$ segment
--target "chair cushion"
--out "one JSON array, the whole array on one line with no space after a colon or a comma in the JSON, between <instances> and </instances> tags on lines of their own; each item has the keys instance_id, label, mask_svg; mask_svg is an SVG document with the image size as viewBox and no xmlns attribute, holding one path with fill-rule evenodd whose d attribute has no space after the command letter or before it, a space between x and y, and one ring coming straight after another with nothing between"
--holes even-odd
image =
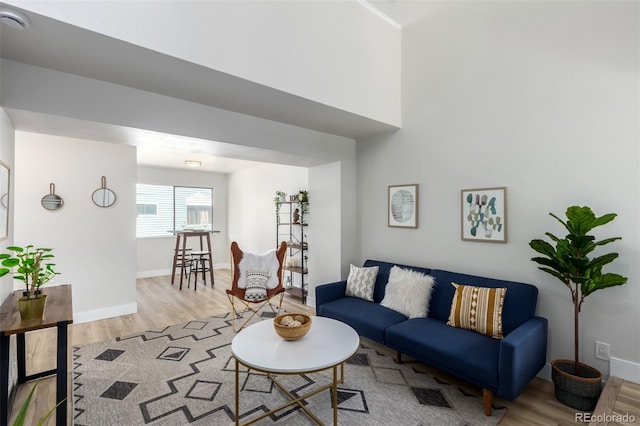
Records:
<instances>
[{"instance_id":1,"label":"chair cushion","mask_svg":"<svg viewBox=\"0 0 640 426\"><path fill-rule=\"evenodd\" d=\"M446 325L448 325L473 331L498 339L503 339L502 324L502 312L504 304L504 299L507 289L505 288L487 288L461 285L454 283L450 283L456 288L451 307L450 315Z\"/></svg>"},{"instance_id":2,"label":"chair cushion","mask_svg":"<svg viewBox=\"0 0 640 426\"><path fill-rule=\"evenodd\" d=\"M405 269L395 266L391 270L388 283L385 289L385 295L381 303L381 305L392 309L405 315L410 318L427 317L430 296L434 281L432 277L417 271L410 269Z\"/></svg>"},{"instance_id":3,"label":"chair cushion","mask_svg":"<svg viewBox=\"0 0 640 426\"><path fill-rule=\"evenodd\" d=\"M267 285L270 275L268 271L247 271L246 284L245 295L245 299L249 300L258 301L263 300L267 298Z\"/></svg>"},{"instance_id":4,"label":"chair cushion","mask_svg":"<svg viewBox=\"0 0 640 426\"><path fill-rule=\"evenodd\" d=\"M346 286L346 296L356 297L370 301L373 301L374 287L378 271L378 266L370 267L357 267L351 264Z\"/></svg>"}]
</instances>

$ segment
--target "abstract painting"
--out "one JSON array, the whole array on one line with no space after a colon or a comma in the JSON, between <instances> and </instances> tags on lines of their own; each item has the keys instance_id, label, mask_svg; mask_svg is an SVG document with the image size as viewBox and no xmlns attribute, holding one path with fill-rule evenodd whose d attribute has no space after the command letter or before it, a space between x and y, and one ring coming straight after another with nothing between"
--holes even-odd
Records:
<instances>
[{"instance_id":1,"label":"abstract painting","mask_svg":"<svg viewBox=\"0 0 640 426\"><path fill-rule=\"evenodd\" d=\"M418 228L418 184L411 184L409 185L393 185L388 187L388 227Z\"/></svg>"},{"instance_id":2,"label":"abstract painting","mask_svg":"<svg viewBox=\"0 0 640 426\"><path fill-rule=\"evenodd\" d=\"M461 234L462 240L473 241L498 242L507 243L506 193L506 187L497 187L495 188L465 189L461 190Z\"/></svg>"}]
</instances>

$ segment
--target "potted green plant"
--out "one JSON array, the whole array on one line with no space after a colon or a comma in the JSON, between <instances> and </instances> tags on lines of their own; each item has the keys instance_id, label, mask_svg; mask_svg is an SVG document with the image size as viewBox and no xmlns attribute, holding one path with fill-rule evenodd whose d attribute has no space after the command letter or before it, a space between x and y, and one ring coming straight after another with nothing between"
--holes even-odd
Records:
<instances>
[{"instance_id":1,"label":"potted green plant","mask_svg":"<svg viewBox=\"0 0 640 426\"><path fill-rule=\"evenodd\" d=\"M304 190L300 190L299 193L298 200L301 208L300 217L300 223L304 225L306 222L309 211L309 198L308 191Z\"/></svg>"},{"instance_id":2,"label":"potted green plant","mask_svg":"<svg viewBox=\"0 0 640 426\"><path fill-rule=\"evenodd\" d=\"M285 201L286 195L283 191L278 190L277 192L276 190L276 195L273 200L276 210L276 216L277 224L280 224L280 211L281 203Z\"/></svg>"},{"instance_id":3,"label":"potted green plant","mask_svg":"<svg viewBox=\"0 0 640 426\"><path fill-rule=\"evenodd\" d=\"M276 190L276 197L274 198L274 202L282 202L286 201L286 193L282 191L278 190L277 192Z\"/></svg>"},{"instance_id":4,"label":"potted green plant","mask_svg":"<svg viewBox=\"0 0 640 426\"><path fill-rule=\"evenodd\" d=\"M549 232L545 233L555 244L555 246L541 239L535 239L530 242L530 247L543 256L530 259L542 266L538 268L557 278L569 289L573 304L574 330L574 360L552 360L552 379L554 383L556 398L570 407L587 411L594 411L601 389L601 373L596 369L579 361L579 315L585 298L598 290L625 284L628 278L614 273L603 273L602 268L618 258L618 253L608 253L593 257L589 256L596 248L621 239L621 237L608 238L597 241L594 236L587 234L593 229L615 220L616 214L612 213L597 217L589 207L570 206L566 211L567 220L564 221L552 213L548 213L564 226L569 233L562 239Z\"/></svg>"},{"instance_id":5,"label":"potted green plant","mask_svg":"<svg viewBox=\"0 0 640 426\"><path fill-rule=\"evenodd\" d=\"M23 319L29 319L42 317L46 300L46 295L42 293L40 287L51 280L54 276L58 274L53 268L54 264L48 262L55 257L51 252L51 248L36 248L32 245L28 245L24 247L14 246L9 246L5 248L14 254L4 253L0 254L1 265L0 270L0 278L10 272L12 268L15 268L13 278L21 281L25 284L25 290L22 297L18 299L18 303L21 315Z\"/></svg>"}]
</instances>

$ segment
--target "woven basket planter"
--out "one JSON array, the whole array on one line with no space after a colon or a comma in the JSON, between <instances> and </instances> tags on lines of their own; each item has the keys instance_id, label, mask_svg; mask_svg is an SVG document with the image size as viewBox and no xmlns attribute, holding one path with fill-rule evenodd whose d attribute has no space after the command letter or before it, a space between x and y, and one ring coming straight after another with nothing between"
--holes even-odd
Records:
<instances>
[{"instance_id":1,"label":"woven basket planter","mask_svg":"<svg viewBox=\"0 0 640 426\"><path fill-rule=\"evenodd\" d=\"M574 360L559 359L551 362L552 370L552 380L555 386L555 395L558 400L570 407L583 411L593 411L597 404L601 391L601 373L596 369L585 364L578 363L577 372Z\"/></svg>"}]
</instances>

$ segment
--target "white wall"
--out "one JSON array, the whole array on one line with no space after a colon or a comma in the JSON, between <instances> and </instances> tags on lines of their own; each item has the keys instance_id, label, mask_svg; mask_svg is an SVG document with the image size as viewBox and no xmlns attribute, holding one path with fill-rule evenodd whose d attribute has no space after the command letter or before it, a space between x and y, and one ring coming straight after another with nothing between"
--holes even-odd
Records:
<instances>
[{"instance_id":1,"label":"white wall","mask_svg":"<svg viewBox=\"0 0 640 426\"><path fill-rule=\"evenodd\" d=\"M612 356L640 364L640 285L640 224L639 79L639 2L490 2L405 2L396 6L404 8L413 19L403 28L403 130L357 141L358 211L360 259L374 258L534 283L539 288L538 313L549 319L549 360L573 356L572 307L568 290L529 259L535 254L528 246L530 239L541 238L546 230L562 235L563 228L547 215L549 211L562 216L567 206L590 205L598 215L614 211L620 216L598 235L624 237L606 248L620 253L620 259L607 270L629 276L628 285L603 290L587 298L581 314L581 360L608 374L608 363L594 359L594 341L610 343ZM466 242L460 240L460 189L507 186L509 243L505 244ZM420 183L420 226L417 230L386 227L387 185Z\"/></svg>"},{"instance_id":2,"label":"white wall","mask_svg":"<svg viewBox=\"0 0 640 426\"><path fill-rule=\"evenodd\" d=\"M20 245L31 244L54 248L56 270L61 273L51 284L72 284L74 321L79 322L136 312L136 279L135 200L136 161L135 149L127 146L17 131L15 147L15 244ZM101 187L101 175L106 177L107 187L113 190L117 197L115 204L108 208L99 208L91 201L92 192ZM41 198L49 193L49 183L55 183L55 191L64 201L63 207L56 211L48 211L41 206Z\"/></svg>"},{"instance_id":3,"label":"white wall","mask_svg":"<svg viewBox=\"0 0 640 426\"><path fill-rule=\"evenodd\" d=\"M229 245L227 205L228 201L227 178L225 174L144 166L138 166L137 183L160 185L206 187L213 189L214 197L214 229L222 232L213 234L211 238L213 263L215 268L225 268L229 265L228 252ZM144 277L170 275L171 271L176 239L174 235L167 233L167 237L137 238L137 277ZM195 244L198 242L189 239L188 244Z\"/></svg>"},{"instance_id":4,"label":"white wall","mask_svg":"<svg viewBox=\"0 0 640 426\"><path fill-rule=\"evenodd\" d=\"M345 277L355 250L345 250L345 246L355 245L355 184L354 157L339 161L309 168L305 168L267 164L239 171L229 175L229 236L231 241L236 240L241 246L249 251L261 253L273 248L276 236L275 223L275 211L273 200L276 191L280 190L288 194L295 194L302 189L309 189L309 226L305 228L309 243L308 262L309 274L304 278L308 284L307 305L315 306L315 287L319 284L336 281Z\"/></svg>"},{"instance_id":5,"label":"white wall","mask_svg":"<svg viewBox=\"0 0 640 426\"><path fill-rule=\"evenodd\" d=\"M277 191L283 191L287 196L298 194L300 190L309 190L309 170L304 167L287 166L272 164L266 164L234 172L229 175L229 231L230 241L237 241L240 247L247 252L264 253L275 248L277 236L276 219L274 200ZM310 279L310 275L303 276L294 272L291 276L293 285L300 287L303 278L308 285ZM309 227L305 227L304 232L308 235L315 225L313 218L314 203L310 202ZM282 212L288 212L288 205L282 205ZM307 237L307 241L312 244L313 238ZM284 232L283 228L279 228L280 233ZM283 239L281 234L279 240Z\"/></svg>"},{"instance_id":6,"label":"white wall","mask_svg":"<svg viewBox=\"0 0 640 426\"><path fill-rule=\"evenodd\" d=\"M14 204L14 159L15 133L13 124L6 114L4 110L0 107L0 160L10 167L10 195L8 207L9 220L8 237L4 240L0 242L0 249L5 252L5 247L13 244ZM11 395L15 386L17 385L17 362L15 359L15 338L11 338L10 343L11 347L9 353L9 383L8 394ZM14 281L10 273L0 279L0 306L6 301L9 303L17 303L6 300L14 289Z\"/></svg>"},{"instance_id":7,"label":"white wall","mask_svg":"<svg viewBox=\"0 0 640 426\"><path fill-rule=\"evenodd\" d=\"M4 240L0 242L0 249L5 252L4 248L13 244L14 202L14 164L14 128L12 123L2 108L0 108L0 160L10 167L10 196L8 208L9 220L9 228L8 237ZM0 306L13 290L13 279L11 273L0 278Z\"/></svg>"},{"instance_id":8,"label":"white wall","mask_svg":"<svg viewBox=\"0 0 640 426\"><path fill-rule=\"evenodd\" d=\"M263 253L274 248L276 244L276 222L274 200L276 191L282 191L288 194L297 194L299 190L308 190L308 168L300 167L265 164L235 172L230 174L228 179L229 203L228 207L229 217L229 242L236 241L246 251L257 253ZM227 256L229 246L227 245ZM310 206L310 211L314 210Z\"/></svg>"},{"instance_id":9,"label":"white wall","mask_svg":"<svg viewBox=\"0 0 640 426\"><path fill-rule=\"evenodd\" d=\"M119 85L5 59L0 62L3 88L0 98L3 108L39 113L37 120L53 116L62 118L62 124L68 118L76 119L75 123L93 122L121 127L120 135L126 135L128 129L145 130L202 139L197 151L218 156L215 141L234 145L233 157L263 162L267 154L276 153L274 162L297 165L314 165L325 162L339 160L353 151L354 139L343 137L268 120ZM63 125L46 127L49 132L72 131ZM105 141L122 143L122 136L118 140L108 137Z\"/></svg>"},{"instance_id":10,"label":"white wall","mask_svg":"<svg viewBox=\"0 0 640 426\"><path fill-rule=\"evenodd\" d=\"M348 208L343 210L342 190L344 177L341 162L336 162L314 167L309 169L310 183L309 187L311 219L308 232L309 236L309 260L308 264L309 272L308 305L315 306L315 287L320 284L338 281L343 278L343 262L349 263L349 253L343 250L343 241L355 241L349 237L349 230L355 227L344 225L342 220L343 214L346 218L350 217ZM352 213L355 217L355 208Z\"/></svg>"},{"instance_id":11,"label":"white wall","mask_svg":"<svg viewBox=\"0 0 640 426\"><path fill-rule=\"evenodd\" d=\"M84 2L81 8L73 1L8 1L18 6L61 21L254 82L305 98L394 125L400 125L400 31L355 1L326 2L301 2L279 1L260 2L216 1L171 1L155 2L152 7L145 1L109 2Z\"/></svg>"}]
</instances>

